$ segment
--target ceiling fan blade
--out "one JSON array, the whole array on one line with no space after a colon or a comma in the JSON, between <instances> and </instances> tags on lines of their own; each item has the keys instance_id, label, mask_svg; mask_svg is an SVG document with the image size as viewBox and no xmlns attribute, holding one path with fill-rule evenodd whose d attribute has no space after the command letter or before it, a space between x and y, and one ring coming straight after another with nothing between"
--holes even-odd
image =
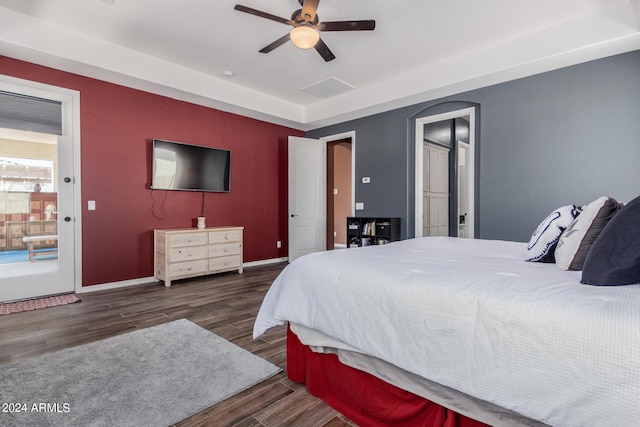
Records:
<instances>
[{"instance_id":1,"label":"ceiling fan blade","mask_svg":"<svg viewBox=\"0 0 640 427\"><path fill-rule=\"evenodd\" d=\"M303 19L307 22L314 22L316 16L319 0L304 0L302 6L302 10L301 15Z\"/></svg>"},{"instance_id":2,"label":"ceiling fan blade","mask_svg":"<svg viewBox=\"0 0 640 427\"><path fill-rule=\"evenodd\" d=\"M288 33L287 34L280 38L276 40L270 44L259 50L260 53L268 53L290 40L290 37Z\"/></svg>"},{"instance_id":3,"label":"ceiling fan blade","mask_svg":"<svg viewBox=\"0 0 640 427\"><path fill-rule=\"evenodd\" d=\"M325 22L321 22L315 27L320 31L350 31L375 30L375 20L356 20L352 21L339 21Z\"/></svg>"},{"instance_id":4,"label":"ceiling fan blade","mask_svg":"<svg viewBox=\"0 0 640 427\"><path fill-rule=\"evenodd\" d=\"M325 43L324 43L322 39L319 39L315 46L314 46L316 50L322 57L325 61L326 62L328 62L336 58L335 57L335 56Z\"/></svg>"},{"instance_id":5,"label":"ceiling fan blade","mask_svg":"<svg viewBox=\"0 0 640 427\"><path fill-rule=\"evenodd\" d=\"M258 10L244 6L240 5L235 5L234 9L243 12L278 22L289 25L295 25L291 20L283 18Z\"/></svg>"}]
</instances>

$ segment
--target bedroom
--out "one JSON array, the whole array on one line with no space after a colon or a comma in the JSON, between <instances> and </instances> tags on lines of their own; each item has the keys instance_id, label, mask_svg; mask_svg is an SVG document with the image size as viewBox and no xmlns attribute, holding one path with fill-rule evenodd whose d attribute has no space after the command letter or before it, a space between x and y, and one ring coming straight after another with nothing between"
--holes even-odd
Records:
<instances>
[{"instance_id":1,"label":"bedroom","mask_svg":"<svg viewBox=\"0 0 640 427\"><path fill-rule=\"evenodd\" d=\"M434 98L382 112L311 129L261 121L130 88L12 58L10 49L0 58L1 74L81 91L82 113L82 200L82 286L144 283L152 274L152 228L188 227L200 208L199 195L173 195L167 200L170 218L162 222L153 218L147 183L148 154L144 142L156 136L194 143L219 139L238 153L238 166L234 172L235 193L207 196L205 208L212 224L242 223L246 228L245 259L249 262L279 260L286 255L286 247L276 248L275 241L286 241L286 219L280 214L286 211L286 136L293 135L319 137L355 130L361 151L356 153L356 177L372 176L370 185L356 184L356 199L366 205L362 215L389 215L403 218L403 237L410 237L415 222L411 194L413 157L408 119L433 112L429 107L448 101L480 104L478 237L526 241L541 218L558 205L569 203L584 204L605 193L626 202L637 195L638 170L633 159L640 158L640 145L637 141L640 91L637 77L640 61L638 50L521 79ZM260 179L240 172L257 168L269 179ZM87 210L89 199L97 201L97 211ZM255 202L261 203L261 212L252 211ZM204 121L216 124L211 127L199 125Z\"/></svg>"}]
</instances>

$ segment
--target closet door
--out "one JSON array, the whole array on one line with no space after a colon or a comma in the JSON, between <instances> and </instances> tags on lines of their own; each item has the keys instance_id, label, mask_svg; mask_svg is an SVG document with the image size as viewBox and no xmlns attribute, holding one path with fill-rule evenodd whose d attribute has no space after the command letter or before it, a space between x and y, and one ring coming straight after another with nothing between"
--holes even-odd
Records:
<instances>
[{"instance_id":1,"label":"closet door","mask_svg":"<svg viewBox=\"0 0 640 427\"><path fill-rule=\"evenodd\" d=\"M423 176L423 211L426 217L423 223L423 236L449 236L449 149L432 144L424 143L424 163L426 170Z\"/></svg>"}]
</instances>

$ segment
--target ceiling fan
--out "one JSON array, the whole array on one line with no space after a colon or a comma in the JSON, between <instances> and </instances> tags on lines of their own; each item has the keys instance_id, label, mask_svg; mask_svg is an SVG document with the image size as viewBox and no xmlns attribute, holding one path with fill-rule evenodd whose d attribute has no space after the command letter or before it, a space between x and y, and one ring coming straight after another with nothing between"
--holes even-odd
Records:
<instances>
[{"instance_id":1,"label":"ceiling fan","mask_svg":"<svg viewBox=\"0 0 640 427\"><path fill-rule=\"evenodd\" d=\"M335 56L320 37L319 31L351 31L374 30L375 26L375 20L363 20L341 21L321 22L316 12L320 0L298 0L302 8L293 12L290 19L281 18L272 14L241 5L236 5L233 9L292 26L293 28L289 33L271 43L260 50L261 53L268 53L290 40L299 48L304 49L315 48L326 62L333 60Z\"/></svg>"}]
</instances>

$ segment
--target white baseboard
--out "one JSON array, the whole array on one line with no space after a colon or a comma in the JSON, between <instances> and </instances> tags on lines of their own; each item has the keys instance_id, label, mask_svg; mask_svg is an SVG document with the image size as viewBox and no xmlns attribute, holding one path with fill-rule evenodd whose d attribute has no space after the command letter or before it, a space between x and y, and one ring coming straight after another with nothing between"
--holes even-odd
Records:
<instances>
[{"instance_id":1,"label":"white baseboard","mask_svg":"<svg viewBox=\"0 0 640 427\"><path fill-rule=\"evenodd\" d=\"M278 258L263 260L244 263L243 264L243 268L250 267L272 264L277 263L284 262L288 261L288 257L280 257L282 258Z\"/></svg>"},{"instance_id":2,"label":"white baseboard","mask_svg":"<svg viewBox=\"0 0 640 427\"><path fill-rule=\"evenodd\" d=\"M128 280L95 285L83 286L79 293L86 293L120 288L124 287L142 285L151 283L155 281L155 277L147 277L145 278L141 278ZM285 262L289 259L286 256L281 258L277 258L243 263L243 268L265 265L283 262Z\"/></svg>"},{"instance_id":3,"label":"white baseboard","mask_svg":"<svg viewBox=\"0 0 640 427\"><path fill-rule=\"evenodd\" d=\"M119 288L140 285L147 284L151 283L155 281L154 277L148 277L144 278L141 278L122 281L106 283L102 284L94 285L82 286L80 293L86 293Z\"/></svg>"}]
</instances>

